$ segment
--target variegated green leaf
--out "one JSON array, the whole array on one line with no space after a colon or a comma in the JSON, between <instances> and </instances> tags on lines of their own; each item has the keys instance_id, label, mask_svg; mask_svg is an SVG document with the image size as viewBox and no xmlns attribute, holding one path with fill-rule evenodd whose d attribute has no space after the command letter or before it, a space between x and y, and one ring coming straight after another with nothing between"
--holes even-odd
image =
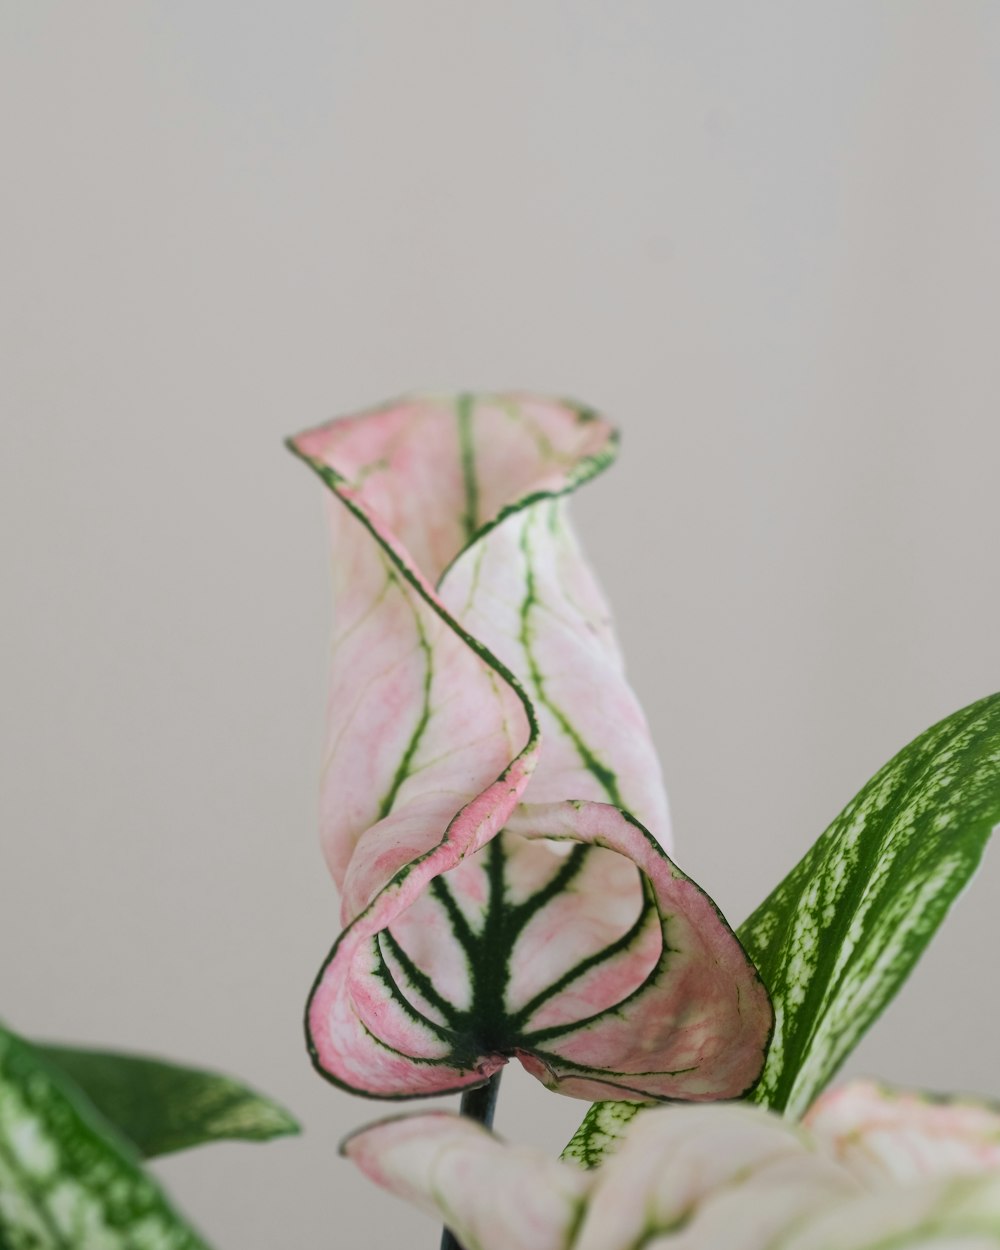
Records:
<instances>
[{"instance_id":1,"label":"variegated green leaf","mask_svg":"<svg viewBox=\"0 0 1000 1250\"><path fill-rule=\"evenodd\" d=\"M561 1158L589 1170L598 1166L620 1146L633 1119L647 1104L631 1102L602 1101L592 1104L583 1121L562 1153Z\"/></svg>"},{"instance_id":2,"label":"variegated green leaf","mask_svg":"<svg viewBox=\"0 0 1000 1250\"><path fill-rule=\"evenodd\" d=\"M989 835L1000 822L1000 694L969 706L933 726L900 752L857 795L786 878L737 932L772 995L777 1020L766 1068L753 1098L797 1118L820 1092L902 984L978 864Z\"/></svg>"},{"instance_id":3,"label":"variegated green leaf","mask_svg":"<svg viewBox=\"0 0 1000 1250\"><path fill-rule=\"evenodd\" d=\"M300 1131L294 1119L277 1104L227 1076L136 1055L36 1044L36 1050L53 1066L64 1072L84 1091L96 1108L148 1158L209 1142L230 1139L261 1141Z\"/></svg>"},{"instance_id":4,"label":"variegated green leaf","mask_svg":"<svg viewBox=\"0 0 1000 1250\"><path fill-rule=\"evenodd\" d=\"M155 1182L142 1170L131 1146L98 1114L82 1093L23 1040L0 1027L0 1245L7 1250L206 1250L206 1245L172 1208Z\"/></svg>"}]
</instances>

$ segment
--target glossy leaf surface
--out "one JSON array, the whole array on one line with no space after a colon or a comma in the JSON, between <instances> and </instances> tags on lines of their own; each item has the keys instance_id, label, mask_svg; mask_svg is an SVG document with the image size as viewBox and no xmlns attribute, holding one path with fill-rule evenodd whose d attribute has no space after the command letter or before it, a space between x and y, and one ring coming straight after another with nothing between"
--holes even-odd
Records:
<instances>
[{"instance_id":1,"label":"glossy leaf surface","mask_svg":"<svg viewBox=\"0 0 1000 1250\"><path fill-rule=\"evenodd\" d=\"M300 1131L296 1122L284 1109L231 1077L143 1056L35 1043L35 1050L53 1067L64 1073L84 1092L95 1107L147 1158L206 1143L224 1140L263 1141Z\"/></svg>"}]
</instances>

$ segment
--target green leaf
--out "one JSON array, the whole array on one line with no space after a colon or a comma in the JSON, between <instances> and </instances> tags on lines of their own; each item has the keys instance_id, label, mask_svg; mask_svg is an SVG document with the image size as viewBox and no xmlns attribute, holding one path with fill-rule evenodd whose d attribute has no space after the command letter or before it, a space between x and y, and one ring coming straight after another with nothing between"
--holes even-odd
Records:
<instances>
[{"instance_id":1,"label":"green leaf","mask_svg":"<svg viewBox=\"0 0 1000 1250\"><path fill-rule=\"evenodd\" d=\"M926 731L888 763L842 812L788 876L737 932L771 993L776 1015L775 1031L765 1070L753 1096L756 1101L797 1118L820 1092L902 984L978 864L991 831L1000 824L1000 695L991 696L954 714Z\"/></svg>"},{"instance_id":2,"label":"green leaf","mask_svg":"<svg viewBox=\"0 0 1000 1250\"><path fill-rule=\"evenodd\" d=\"M0 1026L0 1245L7 1250L207 1250L206 1244L174 1211L155 1182L142 1169L130 1144L108 1125L80 1091L24 1041Z\"/></svg>"},{"instance_id":3,"label":"green leaf","mask_svg":"<svg viewBox=\"0 0 1000 1250\"><path fill-rule=\"evenodd\" d=\"M299 1132L299 1125L284 1109L232 1078L206 1071L176 1065L156 1059L120 1053L36 1044L37 1051L81 1088L95 1105L147 1158L214 1141L231 1139L259 1141Z\"/></svg>"},{"instance_id":4,"label":"green leaf","mask_svg":"<svg viewBox=\"0 0 1000 1250\"><path fill-rule=\"evenodd\" d=\"M595 1168L603 1162L606 1156L615 1152L623 1139L631 1122L642 1109L652 1104L620 1101L598 1101L591 1106L580 1126L561 1154L563 1160L574 1162L587 1170Z\"/></svg>"}]
</instances>

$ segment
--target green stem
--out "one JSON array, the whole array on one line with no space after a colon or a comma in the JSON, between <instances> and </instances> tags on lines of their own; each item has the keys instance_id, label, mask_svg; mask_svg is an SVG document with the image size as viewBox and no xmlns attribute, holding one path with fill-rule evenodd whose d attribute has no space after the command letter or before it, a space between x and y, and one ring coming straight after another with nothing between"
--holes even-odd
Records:
<instances>
[{"instance_id":1,"label":"green stem","mask_svg":"<svg viewBox=\"0 0 1000 1250\"><path fill-rule=\"evenodd\" d=\"M459 1113L480 1123L488 1129L492 1126L502 1073L502 1069L492 1076L485 1085L467 1091L462 1094ZM445 1228L442 1235L440 1250L463 1250L461 1244L449 1229Z\"/></svg>"}]
</instances>

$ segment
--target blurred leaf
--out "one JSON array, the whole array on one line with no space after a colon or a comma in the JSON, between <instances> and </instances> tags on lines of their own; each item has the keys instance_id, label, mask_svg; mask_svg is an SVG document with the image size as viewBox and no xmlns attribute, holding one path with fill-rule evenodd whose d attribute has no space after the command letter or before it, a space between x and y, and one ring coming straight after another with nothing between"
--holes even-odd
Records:
<instances>
[{"instance_id":1,"label":"blurred leaf","mask_svg":"<svg viewBox=\"0 0 1000 1250\"><path fill-rule=\"evenodd\" d=\"M788 876L737 932L772 995L776 1018L774 1036L763 1075L752 1097L758 1102L796 1117L802 1114L899 989L978 864L989 835L1000 822L1000 695L994 695L953 714L922 734L882 768L842 812Z\"/></svg>"},{"instance_id":2,"label":"blurred leaf","mask_svg":"<svg viewBox=\"0 0 1000 1250\"><path fill-rule=\"evenodd\" d=\"M0 1245L7 1250L208 1250L205 1244L171 1207L157 1184L142 1170L132 1146L107 1123L70 1081L45 1061L29 1044L0 1026Z\"/></svg>"},{"instance_id":3,"label":"blurred leaf","mask_svg":"<svg viewBox=\"0 0 1000 1250\"><path fill-rule=\"evenodd\" d=\"M48 1062L71 1078L86 1094L101 1113L121 1131L147 1158L209 1142L223 1140L261 1141L299 1132L298 1123L281 1107L230 1077L141 1056L36 1043L36 1049Z\"/></svg>"}]
</instances>

